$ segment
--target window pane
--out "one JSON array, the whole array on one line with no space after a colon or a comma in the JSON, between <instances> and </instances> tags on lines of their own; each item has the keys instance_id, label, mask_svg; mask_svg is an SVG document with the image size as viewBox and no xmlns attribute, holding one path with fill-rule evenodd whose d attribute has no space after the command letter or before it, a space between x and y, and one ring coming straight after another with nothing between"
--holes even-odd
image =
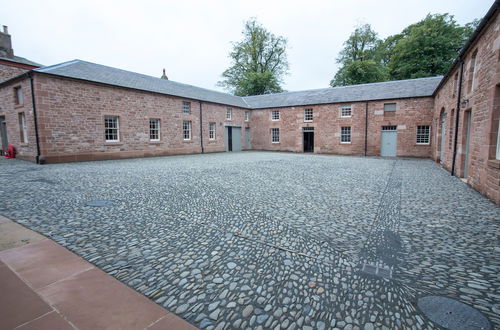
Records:
<instances>
[{"instance_id":1,"label":"window pane","mask_svg":"<svg viewBox=\"0 0 500 330\"><path fill-rule=\"evenodd\" d=\"M160 120L158 119L150 119L150 140L153 141L159 141L160 139Z\"/></svg>"},{"instance_id":2,"label":"window pane","mask_svg":"<svg viewBox=\"0 0 500 330\"><path fill-rule=\"evenodd\" d=\"M114 116L106 116L104 120L105 122L105 140L108 141L119 141L119 126L118 117Z\"/></svg>"},{"instance_id":3,"label":"window pane","mask_svg":"<svg viewBox=\"0 0 500 330\"><path fill-rule=\"evenodd\" d=\"M416 143L419 144L429 144L430 142L430 126L417 126L417 134Z\"/></svg>"},{"instance_id":4,"label":"window pane","mask_svg":"<svg viewBox=\"0 0 500 330\"><path fill-rule=\"evenodd\" d=\"M189 102L184 101L183 104L183 113L186 114L190 114L191 107L191 103Z\"/></svg>"},{"instance_id":5,"label":"window pane","mask_svg":"<svg viewBox=\"0 0 500 330\"><path fill-rule=\"evenodd\" d=\"M344 117L350 117L352 113L351 110L351 106L344 106L343 108L342 106L341 112L341 116Z\"/></svg>"}]
</instances>

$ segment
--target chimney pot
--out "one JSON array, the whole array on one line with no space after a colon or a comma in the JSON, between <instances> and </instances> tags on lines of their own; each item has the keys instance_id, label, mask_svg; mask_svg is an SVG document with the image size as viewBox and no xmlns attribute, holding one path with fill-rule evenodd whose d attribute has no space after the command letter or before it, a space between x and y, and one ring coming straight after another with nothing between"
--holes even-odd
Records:
<instances>
[{"instance_id":1,"label":"chimney pot","mask_svg":"<svg viewBox=\"0 0 500 330\"><path fill-rule=\"evenodd\" d=\"M3 32L4 34L8 34L8 26L4 25L3 26Z\"/></svg>"}]
</instances>

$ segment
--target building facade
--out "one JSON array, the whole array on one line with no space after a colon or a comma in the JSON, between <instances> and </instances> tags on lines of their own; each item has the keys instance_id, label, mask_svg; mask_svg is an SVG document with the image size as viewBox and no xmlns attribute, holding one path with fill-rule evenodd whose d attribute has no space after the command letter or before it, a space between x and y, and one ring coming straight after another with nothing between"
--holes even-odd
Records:
<instances>
[{"instance_id":1,"label":"building facade","mask_svg":"<svg viewBox=\"0 0 500 330\"><path fill-rule=\"evenodd\" d=\"M455 175L465 178L470 185L496 202L500 203L499 117L500 101L500 49L498 4L497 0L460 54L449 73L444 76L246 97L239 97L78 60L40 68L4 68L0 59L0 70L4 81L0 83L0 120L2 124L2 146L11 143L16 147L18 158L45 163L246 150L261 150L371 156L420 157L433 159Z\"/></svg>"}]
</instances>

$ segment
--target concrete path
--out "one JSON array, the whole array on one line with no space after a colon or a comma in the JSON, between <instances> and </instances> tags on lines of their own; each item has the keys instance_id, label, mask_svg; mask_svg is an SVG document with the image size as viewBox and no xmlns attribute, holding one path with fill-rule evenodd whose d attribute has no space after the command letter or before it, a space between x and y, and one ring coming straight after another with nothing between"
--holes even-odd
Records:
<instances>
[{"instance_id":1,"label":"concrete path","mask_svg":"<svg viewBox=\"0 0 500 330\"><path fill-rule=\"evenodd\" d=\"M1 216L0 217L0 329L48 329L52 330L63 329L196 329L195 327L148 299L54 242Z\"/></svg>"}]
</instances>

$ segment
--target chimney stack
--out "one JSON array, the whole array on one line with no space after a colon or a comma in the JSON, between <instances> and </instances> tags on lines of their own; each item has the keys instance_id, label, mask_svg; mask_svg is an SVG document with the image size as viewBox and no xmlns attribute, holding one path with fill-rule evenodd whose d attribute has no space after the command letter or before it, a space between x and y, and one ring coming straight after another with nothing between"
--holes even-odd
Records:
<instances>
[{"instance_id":1,"label":"chimney stack","mask_svg":"<svg viewBox=\"0 0 500 330\"><path fill-rule=\"evenodd\" d=\"M168 80L168 76L167 78L165 67L163 70L163 76L162 74L161 79Z\"/></svg>"},{"instance_id":2,"label":"chimney stack","mask_svg":"<svg viewBox=\"0 0 500 330\"><path fill-rule=\"evenodd\" d=\"M5 25L3 25L3 32L0 32L0 57L4 57L12 59L14 56L14 52L12 48L11 37L8 33L8 27Z\"/></svg>"}]
</instances>

